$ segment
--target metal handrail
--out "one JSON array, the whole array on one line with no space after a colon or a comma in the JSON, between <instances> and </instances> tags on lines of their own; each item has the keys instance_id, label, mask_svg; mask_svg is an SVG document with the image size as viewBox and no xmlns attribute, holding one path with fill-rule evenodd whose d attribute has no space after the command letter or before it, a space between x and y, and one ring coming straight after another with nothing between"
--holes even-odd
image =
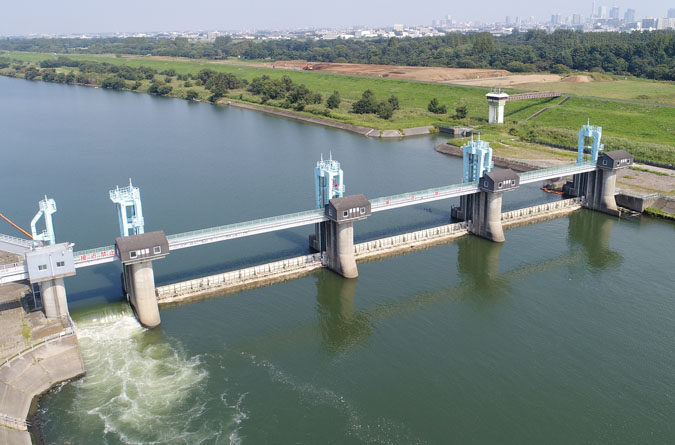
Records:
<instances>
[{"instance_id":1,"label":"metal handrail","mask_svg":"<svg viewBox=\"0 0 675 445\"><path fill-rule=\"evenodd\" d=\"M0 368L7 365L9 366L15 360L23 356L26 352L34 350L35 348L53 341L61 339L66 336L75 335L76 333L75 327L70 316L66 314L66 316L60 318L68 322L68 326L59 332L45 337L38 342L37 343L33 343L28 347L5 359L3 363L0 363Z\"/></svg>"}]
</instances>

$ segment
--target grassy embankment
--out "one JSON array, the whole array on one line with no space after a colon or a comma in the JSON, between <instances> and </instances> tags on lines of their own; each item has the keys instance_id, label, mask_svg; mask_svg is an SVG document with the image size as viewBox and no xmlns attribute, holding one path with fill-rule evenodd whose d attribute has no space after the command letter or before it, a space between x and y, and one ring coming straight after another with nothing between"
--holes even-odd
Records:
<instances>
[{"instance_id":1,"label":"grassy embankment","mask_svg":"<svg viewBox=\"0 0 675 445\"><path fill-rule=\"evenodd\" d=\"M565 94L580 96L593 97L651 103L675 105L675 82L657 81L619 76L602 75L602 77L596 76L599 81L587 82L572 82L568 81L520 84L517 88L524 91L559 91Z\"/></svg>"},{"instance_id":2,"label":"grassy embankment","mask_svg":"<svg viewBox=\"0 0 675 445\"><path fill-rule=\"evenodd\" d=\"M507 105L505 118L507 125L496 127L486 125L487 107L484 94L490 89L335 74L275 69L232 63L216 63L206 60L171 59L147 57L117 57L106 55L67 55L74 60L85 60L136 67L147 66L159 71L173 69L179 74L196 74L204 68L234 74L248 80L266 74L273 78L287 75L296 83L305 84L310 90L320 92L325 99L335 90L339 91L343 100L338 110L330 110L330 120L380 129L401 129L443 122L452 125L476 125L481 131L503 137L509 135L572 146L576 146L576 133L589 117L592 124L603 126L603 141L608 149L627 149L637 157L665 163L675 163L675 108L614 102L574 97L559 107L560 98L513 102ZM365 89L371 89L380 101L393 94L399 97L401 107L390 120L383 120L374 115L360 115L351 113L351 104L358 100ZM456 121L451 115L437 115L427 111L428 102L434 97L447 106L452 115L457 106L464 105L468 108L468 118ZM172 80L171 96L184 97L187 90L195 90L201 100L206 100L211 94L201 86L184 87L182 81ZM260 104L260 98L243 89L230 91L221 101L238 100ZM33 53L15 52L2 55L34 64L55 55ZM628 94L629 85L646 83L641 92L652 87L658 90L675 87L662 82L626 81L621 94ZM327 111L324 104L307 106L301 114L321 117ZM598 87L601 92L609 82L597 82L586 84L573 84L575 88L582 85L586 94L597 96L589 88ZM533 120L525 123L520 122L545 107L552 107ZM145 93L150 85L150 81L144 79L137 91ZM57 68L57 72L70 72L73 68ZM11 68L0 70L5 76Z\"/></svg>"}]
</instances>

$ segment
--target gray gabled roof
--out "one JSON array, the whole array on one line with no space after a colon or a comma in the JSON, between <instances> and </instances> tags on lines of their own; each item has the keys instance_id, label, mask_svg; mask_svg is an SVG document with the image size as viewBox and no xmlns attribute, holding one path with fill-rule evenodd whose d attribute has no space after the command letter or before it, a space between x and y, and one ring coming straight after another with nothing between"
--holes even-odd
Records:
<instances>
[{"instance_id":1,"label":"gray gabled roof","mask_svg":"<svg viewBox=\"0 0 675 445\"><path fill-rule=\"evenodd\" d=\"M119 249L122 254L127 253L131 251L154 247L157 246L168 247L168 241L163 231L157 231L136 235L116 238L116 243ZM162 250L164 251L168 252L167 248Z\"/></svg>"},{"instance_id":2,"label":"gray gabled roof","mask_svg":"<svg viewBox=\"0 0 675 445\"><path fill-rule=\"evenodd\" d=\"M624 150L613 150L615 151L610 151L602 153L600 154L603 154L613 160L617 160L624 159L628 158L633 159L633 155Z\"/></svg>"},{"instance_id":3,"label":"gray gabled roof","mask_svg":"<svg viewBox=\"0 0 675 445\"><path fill-rule=\"evenodd\" d=\"M519 175L510 169L505 169L501 170L495 170L488 172L483 175L492 179L492 181L496 183L506 181L514 180L519 181Z\"/></svg>"},{"instance_id":4,"label":"gray gabled roof","mask_svg":"<svg viewBox=\"0 0 675 445\"><path fill-rule=\"evenodd\" d=\"M348 210L354 208L366 207L370 205L368 200L362 193L357 195L353 195L340 198L334 198L330 200L330 204L338 211Z\"/></svg>"}]
</instances>

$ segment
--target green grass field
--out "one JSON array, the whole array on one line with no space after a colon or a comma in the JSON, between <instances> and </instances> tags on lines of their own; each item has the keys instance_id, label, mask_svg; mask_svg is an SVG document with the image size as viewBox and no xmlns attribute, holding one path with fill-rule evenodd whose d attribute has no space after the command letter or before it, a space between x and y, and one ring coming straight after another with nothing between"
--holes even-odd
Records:
<instances>
[{"instance_id":1,"label":"green grass field","mask_svg":"<svg viewBox=\"0 0 675 445\"><path fill-rule=\"evenodd\" d=\"M664 82L634 78L614 78L614 80L606 81L583 83L565 82L537 83L517 85L519 90L528 91L559 91L566 94L581 96L604 98L650 103L675 105L675 82Z\"/></svg>"},{"instance_id":2,"label":"green grass field","mask_svg":"<svg viewBox=\"0 0 675 445\"><path fill-rule=\"evenodd\" d=\"M181 74L196 74L204 68L231 73L249 80L264 74L274 77L288 76L295 82L304 84L311 90L320 92L325 99L336 89L343 99L340 109L331 111L331 120L381 129L400 129L429 125L440 122L478 126L482 131L499 133L507 130L508 125L503 127L487 126L488 109L485 95L490 89L441 84L301 71L275 69L239 64L235 61L227 63L215 63L206 60L178 59L167 60L154 57L117 57L110 55L67 55L72 59L105 62L136 67L143 65L162 71L172 69ZM675 159L675 146L675 108L616 102L574 97L559 107L560 98L520 101L506 104L505 118L506 124L515 125L545 107L552 108L521 126L533 132L546 133L546 129L577 131L590 118L591 124L603 126L603 136L622 138L628 140L662 145L660 161ZM350 113L352 103L357 100L366 89L372 90L380 101L393 94L398 96L401 106L391 120L383 120L374 115L359 115ZM614 95L628 97L633 86L641 86L634 92L636 97L649 90L649 94L674 88L671 84L638 80L568 84L578 94L599 95L593 93L593 88L603 89L613 85L622 86ZM458 105L467 105L469 117L463 121L456 121L449 114L439 115L427 111L428 102L435 97L453 114ZM35 63L56 55L13 51L2 56ZM230 92L228 98L259 102L260 98L242 89ZM183 97L186 89L175 79L171 84L174 88L172 95ZM317 114L325 110L325 105L310 105L303 114ZM192 86L204 100L210 94L201 87ZM148 82L144 81L139 91L147 90ZM577 145L572 137L568 144Z\"/></svg>"}]
</instances>

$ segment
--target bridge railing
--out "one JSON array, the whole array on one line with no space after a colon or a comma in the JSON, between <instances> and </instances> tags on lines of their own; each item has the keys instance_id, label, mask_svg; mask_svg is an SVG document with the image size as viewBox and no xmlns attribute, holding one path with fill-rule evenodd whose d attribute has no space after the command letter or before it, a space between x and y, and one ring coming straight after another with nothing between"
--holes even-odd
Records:
<instances>
[{"instance_id":1,"label":"bridge railing","mask_svg":"<svg viewBox=\"0 0 675 445\"><path fill-rule=\"evenodd\" d=\"M229 231L233 231L243 229L248 227L252 227L268 225L284 221L297 220L305 218L315 218L324 215L324 209L315 209L306 211L264 218L248 221L219 226L203 229L180 233L166 236L170 243L182 241L187 239L204 237L210 234L216 234Z\"/></svg>"},{"instance_id":2,"label":"bridge railing","mask_svg":"<svg viewBox=\"0 0 675 445\"><path fill-rule=\"evenodd\" d=\"M474 189L478 186L478 181L463 183L411 192L377 198L370 200L372 209L375 210L382 210L388 206L415 201L432 199L438 197L438 198L470 189Z\"/></svg>"},{"instance_id":3,"label":"bridge railing","mask_svg":"<svg viewBox=\"0 0 675 445\"><path fill-rule=\"evenodd\" d=\"M73 253L75 263L113 257L115 256L115 245L111 246L108 246L79 251Z\"/></svg>"},{"instance_id":4,"label":"bridge railing","mask_svg":"<svg viewBox=\"0 0 675 445\"><path fill-rule=\"evenodd\" d=\"M12 244L24 247L31 248L33 245L33 241L20 238L5 234L0 234L0 241L6 242Z\"/></svg>"},{"instance_id":5,"label":"bridge railing","mask_svg":"<svg viewBox=\"0 0 675 445\"><path fill-rule=\"evenodd\" d=\"M575 173L589 171L597 167L595 161L584 161L584 162L573 164L569 164L561 166L544 169L535 170L527 172L523 172L519 174L521 183L533 182L542 179L548 179L557 177L570 175Z\"/></svg>"}]
</instances>

